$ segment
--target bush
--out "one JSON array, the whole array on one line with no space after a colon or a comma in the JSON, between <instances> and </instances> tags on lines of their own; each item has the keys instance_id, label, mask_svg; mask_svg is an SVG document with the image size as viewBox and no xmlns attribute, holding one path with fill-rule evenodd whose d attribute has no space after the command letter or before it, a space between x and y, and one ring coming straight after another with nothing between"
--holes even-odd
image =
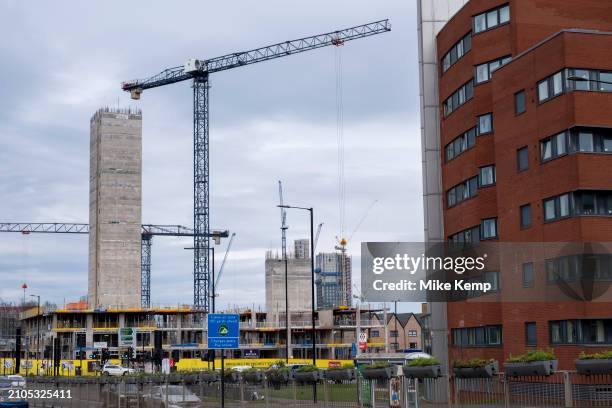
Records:
<instances>
[{"instance_id":1,"label":"bush","mask_svg":"<svg viewBox=\"0 0 612 408\"><path fill-rule=\"evenodd\" d=\"M434 357L421 357L414 359L407 362L405 366L414 367L421 367L439 365L440 363L438 359Z\"/></svg>"},{"instance_id":2,"label":"bush","mask_svg":"<svg viewBox=\"0 0 612 408\"><path fill-rule=\"evenodd\" d=\"M610 349L609 351L605 351L596 353L588 354L583 351L580 353L579 358L581 360L602 359L612 359L612 352Z\"/></svg>"},{"instance_id":3,"label":"bush","mask_svg":"<svg viewBox=\"0 0 612 408\"><path fill-rule=\"evenodd\" d=\"M390 367L390 363L387 361L377 361L363 367L366 369L377 369Z\"/></svg>"},{"instance_id":4,"label":"bush","mask_svg":"<svg viewBox=\"0 0 612 408\"><path fill-rule=\"evenodd\" d=\"M544 350L537 350L533 351L530 351L526 353L521 355L515 356L510 355L506 362L508 363L525 362L533 362L540 361L555 360L556 358L553 350L546 351Z\"/></svg>"},{"instance_id":5,"label":"bush","mask_svg":"<svg viewBox=\"0 0 612 408\"><path fill-rule=\"evenodd\" d=\"M254 373L260 371L260 369L255 367L252 367L247 369L242 372L243 374Z\"/></svg>"},{"instance_id":6,"label":"bush","mask_svg":"<svg viewBox=\"0 0 612 408\"><path fill-rule=\"evenodd\" d=\"M465 360L455 360L453 366L458 369L463 368L478 368L485 367L486 365L494 362L493 360L489 360L474 358L475 359Z\"/></svg>"},{"instance_id":7,"label":"bush","mask_svg":"<svg viewBox=\"0 0 612 408\"><path fill-rule=\"evenodd\" d=\"M328 370L338 370L353 369L355 368L354 364L350 363L346 363L341 366L329 367Z\"/></svg>"},{"instance_id":8,"label":"bush","mask_svg":"<svg viewBox=\"0 0 612 408\"><path fill-rule=\"evenodd\" d=\"M316 366L312 365L306 365L298 368L296 371L297 372L303 373L304 372L313 372L318 370L318 368Z\"/></svg>"}]
</instances>

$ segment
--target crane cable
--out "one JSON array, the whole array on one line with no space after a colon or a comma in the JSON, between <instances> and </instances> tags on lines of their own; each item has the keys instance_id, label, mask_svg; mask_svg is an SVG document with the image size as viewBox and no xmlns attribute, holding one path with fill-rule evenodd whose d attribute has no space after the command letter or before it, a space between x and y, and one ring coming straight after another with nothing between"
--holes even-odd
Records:
<instances>
[{"instance_id":1,"label":"crane cable","mask_svg":"<svg viewBox=\"0 0 612 408\"><path fill-rule=\"evenodd\" d=\"M341 41L335 46L335 65L336 99L337 138L338 152L337 150L338 162L338 187L339 213L340 237L344 238L346 208L345 165L344 130L343 121L343 85L342 70L343 72L342 62Z\"/></svg>"}]
</instances>

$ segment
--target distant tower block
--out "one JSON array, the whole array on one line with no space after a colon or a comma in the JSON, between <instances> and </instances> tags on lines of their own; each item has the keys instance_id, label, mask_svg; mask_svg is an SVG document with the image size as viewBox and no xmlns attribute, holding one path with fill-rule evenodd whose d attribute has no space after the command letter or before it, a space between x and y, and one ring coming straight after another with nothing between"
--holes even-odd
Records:
<instances>
[{"instance_id":1,"label":"distant tower block","mask_svg":"<svg viewBox=\"0 0 612 408\"><path fill-rule=\"evenodd\" d=\"M95 113L90 122L90 216L88 298L89 308L139 308L141 299L141 220L142 150L142 113L120 109L116 110L105 108Z\"/></svg>"}]
</instances>

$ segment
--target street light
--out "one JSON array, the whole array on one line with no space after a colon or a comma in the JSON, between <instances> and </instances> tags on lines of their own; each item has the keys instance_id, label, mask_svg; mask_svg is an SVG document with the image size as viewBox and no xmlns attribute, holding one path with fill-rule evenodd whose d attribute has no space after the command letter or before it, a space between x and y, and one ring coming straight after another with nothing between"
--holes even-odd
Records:
<instances>
[{"instance_id":1,"label":"street light","mask_svg":"<svg viewBox=\"0 0 612 408\"><path fill-rule=\"evenodd\" d=\"M38 298L37 299L37 320L36 318L37 324L37 355L36 357L39 361L40 357L40 297L41 296L32 294L29 296Z\"/></svg>"},{"instance_id":2,"label":"street light","mask_svg":"<svg viewBox=\"0 0 612 408\"><path fill-rule=\"evenodd\" d=\"M310 212L310 235L311 269L311 304L312 326L312 362L313 366L316 366L316 342L315 319L315 277L314 254L314 222L313 207L302 207L286 205L278 205L279 208L304 210ZM313 399L316 403L316 382L314 385Z\"/></svg>"}]
</instances>

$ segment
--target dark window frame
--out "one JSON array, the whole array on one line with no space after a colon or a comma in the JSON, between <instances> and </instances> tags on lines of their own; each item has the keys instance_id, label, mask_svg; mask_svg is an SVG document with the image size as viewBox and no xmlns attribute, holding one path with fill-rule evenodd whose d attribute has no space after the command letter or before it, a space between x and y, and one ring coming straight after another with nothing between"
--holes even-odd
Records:
<instances>
[{"instance_id":1,"label":"dark window frame","mask_svg":"<svg viewBox=\"0 0 612 408\"><path fill-rule=\"evenodd\" d=\"M530 229L533 225L532 221L533 215L531 208L531 203L526 203L528 204L524 204L519 207L519 223L521 230ZM529 216L528 223L525 223L523 210L527 208L529 212Z\"/></svg>"},{"instance_id":2,"label":"dark window frame","mask_svg":"<svg viewBox=\"0 0 612 408\"><path fill-rule=\"evenodd\" d=\"M487 10L478 14L472 16L472 29L473 35L481 34L508 24L510 23L512 16L509 2ZM493 11L497 11L497 24L489 26L487 19L487 15ZM477 32L476 23L476 19L481 16L484 16L485 20L485 24L486 28L483 30ZM506 8L504 7L508 7L508 20L504 22L501 22L501 9Z\"/></svg>"},{"instance_id":3,"label":"dark window frame","mask_svg":"<svg viewBox=\"0 0 612 408\"><path fill-rule=\"evenodd\" d=\"M521 115L525 113L527 109L526 91L527 90L523 89L514 94L514 96L515 116L517 116ZM519 106L518 99L519 96L522 97L522 110L519 110Z\"/></svg>"},{"instance_id":4,"label":"dark window frame","mask_svg":"<svg viewBox=\"0 0 612 408\"><path fill-rule=\"evenodd\" d=\"M512 60L512 55L504 55L504 56L488 61L478 64L474 66L474 87L491 81L492 75L495 71L503 66ZM478 68L485 65L486 65L487 69L487 79L480 81L478 79ZM495 69L491 70L491 65L496 63L500 63Z\"/></svg>"},{"instance_id":5,"label":"dark window frame","mask_svg":"<svg viewBox=\"0 0 612 408\"><path fill-rule=\"evenodd\" d=\"M443 56L440 61L441 70L441 74L444 74L457 63L471 50L471 41L472 31L470 30L467 34L463 36L460 40L453 44L447 52ZM461 56L458 56L458 45L462 43L462 52ZM454 49L457 56L453 62L452 53ZM448 68L444 61L448 56ZM466 44L468 45L466 48Z\"/></svg>"},{"instance_id":6,"label":"dark window frame","mask_svg":"<svg viewBox=\"0 0 612 408\"><path fill-rule=\"evenodd\" d=\"M522 146L516 150L517 164L517 173L523 172L528 170L529 168L529 151L528 146ZM522 151L526 153L526 157L525 159L526 163L526 167L522 167L521 164L521 155Z\"/></svg>"},{"instance_id":7,"label":"dark window frame","mask_svg":"<svg viewBox=\"0 0 612 408\"><path fill-rule=\"evenodd\" d=\"M525 322L525 344L528 346L537 346L537 323L535 322ZM530 332L529 328L532 328L533 332L533 333Z\"/></svg>"},{"instance_id":8,"label":"dark window frame","mask_svg":"<svg viewBox=\"0 0 612 408\"><path fill-rule=\"evenodd\" d=\"M535 266L533 262L524 262L526 263L522 263L521 267L522 279L522 287L525 288L533 288L535 283ZM527 269L527 266L530 271L531 276L528 280L526 274Z\"/></svg>"}]
</instances>

